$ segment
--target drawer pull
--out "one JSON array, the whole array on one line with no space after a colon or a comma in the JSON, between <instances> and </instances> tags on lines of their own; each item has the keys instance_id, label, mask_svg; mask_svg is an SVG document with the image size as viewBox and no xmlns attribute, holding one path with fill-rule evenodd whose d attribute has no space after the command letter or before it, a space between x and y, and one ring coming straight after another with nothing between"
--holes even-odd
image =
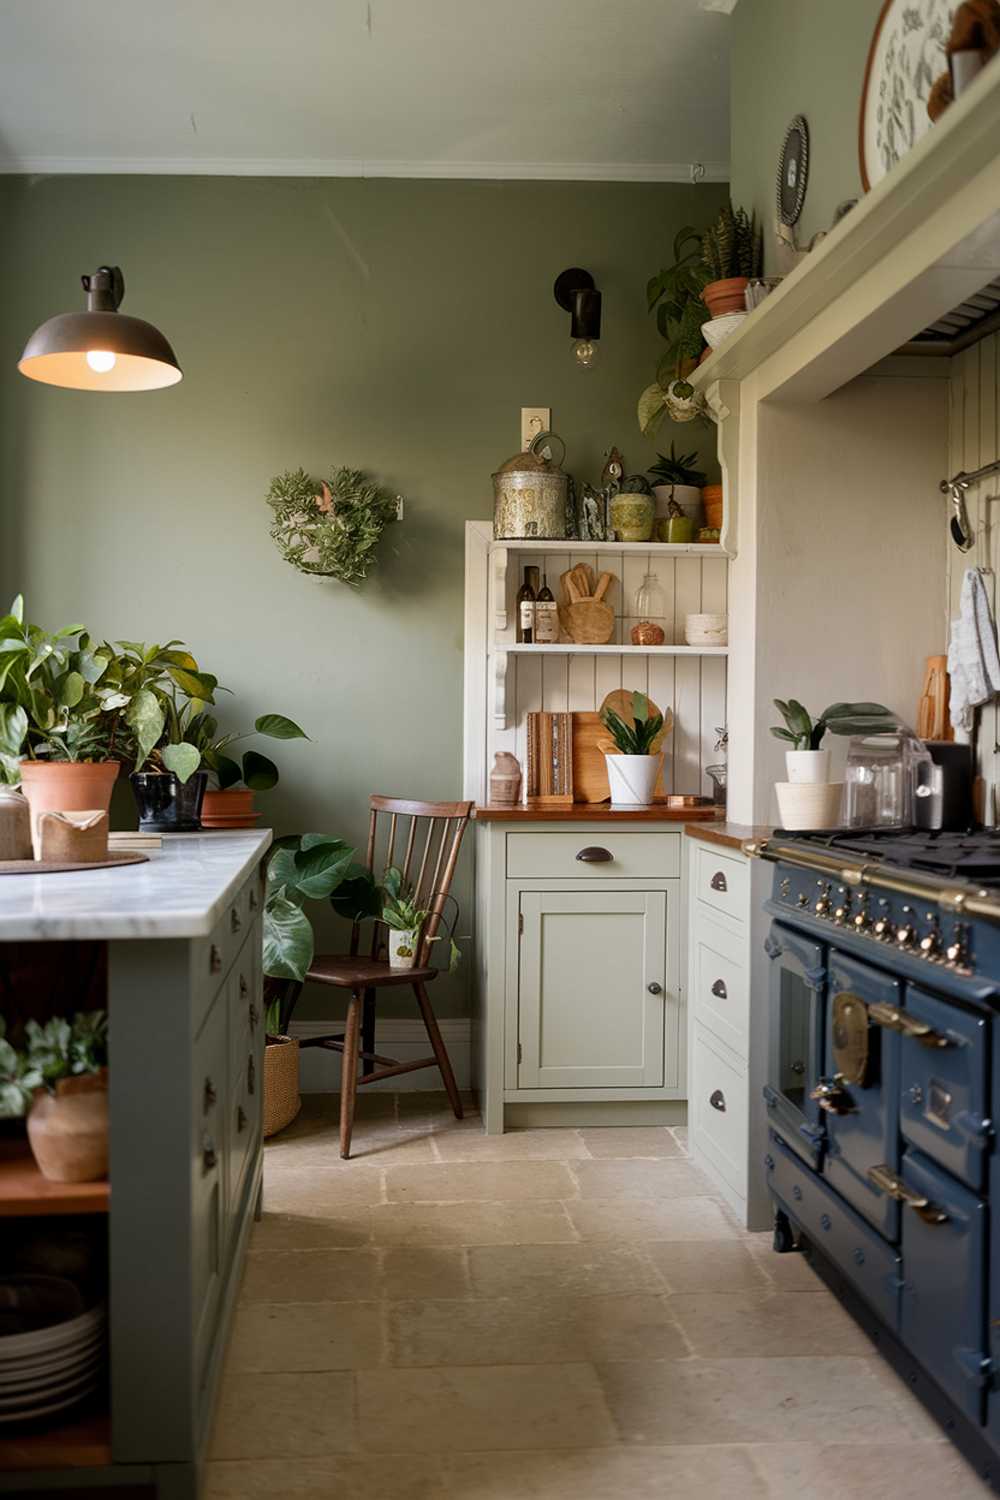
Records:
<instances>
[{"instance_id":1,"label":"drawer pull","mask_svg":"<svg viewBox=\"0 0 1000 1500\"><path fill-rule=\"evenodd\" d=\"M217 1093L211 1077L205 1077L203 1093L203 1113L207 1114L217 1101Z\"/></svg>"},{"instance_id":2,"label":"drawer pull","mask_svg":"<svg viewBox=\"0 0 1000 1500\"><path fill-rule=\"evenodd\" d=\"M231 911L230 921L231 925L231 932L236 935L240 932L242 923L237 909L234 907Z\"/></svg>"},{"instance_id":3,"label":"drawer pull","mask_svg":"<svg viewBox=\"0 0 1000 1500\"><path fill-rule=\"evenodd\" d=\"M213 1139L205 1134L202 1145L202 1161L203 1173L207 1174L217 1166L218 1156Z\"/></svg>"},{"instance_id":4,"label":"drawer pull","mask_svg":"<svg viewBox=\"0 0 1000 1500\"><path fill-rule=\"evenodd\" d=\"M248 1056L247 1074L247 1092L252 1096L255 1092L255 1076L256 1072L254 1059L252 1055Z\"/></svg>"},{"instance_id":5,"label":"drawer pull","mask_svg":"<svg viewBox=\"0 0 1000 1500\"><path fill-rule=\"evenodd\" d=\"M255 912L258 908L258 899L256 890L250 889L248 904L250 911Z\"/></svg>"},{"instance_id":6,"label":"drawer pull","mask_svg":"<svg viewBox=\"0 0 1000 1500\"><path fill-rule=\"evenodd\" d=\"M726 1104L723 1092L717 1089L712 1092L709 1098L710 1105L719 1112L726 1112Z\"/></svg>"},{"instance_id":7,"label":"drawer pull","mask_svg":"<svg viewBox=\"0 0 1000 1500\"><path fill-rule=\"evenodd\" d=\"M718 892L726 892L728 888L726 877L724 873L720 870L711 877L710 884L711 889Z\"/></svg>"},{"instance_id":8,"label":"drawer pull","mask_svg":"<svg viewBox=\"0 0 1000 1500\"><path fill-rule=\"evenodd\" d=\"M210 949L210 974L218 974L222 968L222 956L218 946L213 943Z\"/></svg>"},{"instance_id":9,"label":"drawer pull","mask_svg":"<svg viewBox=\"0 0 1000 1500\"><path fill-rule=\"evenodd\" d=\"M894 1173L885 1163L870 1167L867 1173L868 1180L875 1188L912 1209L926 1223L933 1226L947 1222L949 1216L944 1210L930 1202L925 1196L908 1188L901 1177Z\"/></svg>"},{"instance_id":10,"label":"drawer pull","mask_svg":"<svg viewBox=\"0 0 1000 1500\"><path fill-rule=\"evenodd\" d=\"M259 1018L259 1014L255 1005L251 1001L248 1012L250 1028L255 1028Z\"/></svg>"},{"instance_id":11,"label":"drawer pull","mask_svg":"<svg viewBox=\"0 0 1000 1500\"><path fill-rule=\"evenodd\" d=\"M245 977L242 973L239 978L239 984L240 998L245 1001L247 999L249 992L249 987Z\"/></svg>"},{"instance_id":12,"label":"drawer pull","mask_svg":"<svg viewBox=\"0 0 1000 1500\"><path fill-rule=\"evenodd\" d=\"M577 861L593 864L613 862L614 856L610 851L600 846L587 846L579 851L575 857Z\"/></svg>"},{"instance_id":13,"label":"drawer pull","mask_svg":"<svg viewBox=\"0 0 1000 1500\"><path fill-rule=\"evenodd\" d=\"M711 987L711 992L714 997L724 1000L728 998L727 988L725 982L720 978L715 981Z\"/></svg>"},{"instance_id":14,"label":"drawer pull","mask_svg":"<svg viewBox=\"0 0 1000 1500\"><path fill-rule=\"evenodd\" d=\"M237 1107L237 1128L239 1133L242 1133L248 1122L248 1117L241 1105Z\"/></svg>"}]
</instances>

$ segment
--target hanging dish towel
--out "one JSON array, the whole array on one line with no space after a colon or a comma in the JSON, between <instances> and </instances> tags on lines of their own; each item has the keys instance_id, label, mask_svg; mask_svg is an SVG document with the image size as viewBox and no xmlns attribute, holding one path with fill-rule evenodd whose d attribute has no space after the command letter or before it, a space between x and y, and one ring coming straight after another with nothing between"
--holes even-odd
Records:
<instances>
[{"instance_id":1,"label":"hanging dish towel","mask_svg":"<svg viewBox=\"0 0 1000 1500\"><path fill-rule=\"evenodd\" d=\"M963 580L959 616L952 621L948 666L951 682L950 710L953 727L963 738L973 729L975 708L991 700L1000 690L1000 659L998 655L996 630L982 576L978 569L967 569Z\"/></svg>"}]
</instances>

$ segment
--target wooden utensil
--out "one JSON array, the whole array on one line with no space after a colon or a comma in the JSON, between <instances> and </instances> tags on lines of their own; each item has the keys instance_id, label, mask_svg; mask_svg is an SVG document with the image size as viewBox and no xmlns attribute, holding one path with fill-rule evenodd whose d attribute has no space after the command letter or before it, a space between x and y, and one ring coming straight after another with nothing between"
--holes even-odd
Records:
<instances>
[{"instance_id":1,"label":"wooden utensil","mask_svg":"<svg viewBox=\"0 0 1000 1500\"><path fill-rule=\"evenodd\" d=\"M916 733L923 740L950 740L954 738L949 715L950 685L947 669L947 658L944 654L926 657L926 669L922 693L918 703Z\"/></svg>"},{"instance_id":2,"label":"wooden utensil","mask_svg":"<svg viewBox=\"0 0 1000 1500\"><path fill-rule=\"evenodd\" d=\"M566 620L572 640L580 644L606 644L612 639L615 627L615 615L613 609L602 601L591 598L570 604L566 609Z\"/></svg>"},{"instance_id":3,"label":"wooden utensil","mask_svg":"<svg viewBox=\"0 0 1000 1500\"><path fill-rule=\"evenodd\" d=\"M593 596L595 577L593 569L587 563L580 563L573 569L582 597L587 598Z\"/></svg>"},{"instance_id":4,"label":"wooden utensil","mask_svg":"<svg viewBox=\"0 0 1000 1500\"><path fill-rule=\"evenodd\" d=\"M604 599L614 581L613 575L607 571L603 571L597 581L593 594L594 599L600 601Z\"/></svg>"},{"instance_id":5,"label":"wooden utensil","mask_svg":"<svg viewBox=\"0 0 1000 1500\"><path fill-rule=\"evenodd\" d=\"M574 576L573 570L568 570L561 575L560 581L563 593L563 603L570 604L578 601L583 597L577 580Z\"/></svg>"}]
</instances>

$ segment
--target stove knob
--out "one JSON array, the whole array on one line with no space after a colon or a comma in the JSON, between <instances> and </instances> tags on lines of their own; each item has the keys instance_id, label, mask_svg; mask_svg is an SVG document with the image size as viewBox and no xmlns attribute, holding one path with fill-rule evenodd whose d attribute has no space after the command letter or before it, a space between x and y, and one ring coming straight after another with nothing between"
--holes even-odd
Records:
<instances>
[{"instance_id":1,"label":"stove knob","mask_svg":"<svg viewBox=\"0 0 1000 1500\"><path fill-rule=\"evenodd\" d=\"M878 939L891 939L892 936L889 903L881 898L878 904L879 912L872 929L874 936Z\"/></svg>"},{"instance_id":2,"label":"stove knob","mask_svg":"<svg viewBox=\"0 0 1000 1500\"><path fill-rule=\"evenodd\" d=\"M800 893L797 899L797 903L800 908L804 908L808 906L808 896L804 893Z\"/></svg>"},{"instance_id":3,"label":"stove knob","mask_svg":"<svg viewBox=\"0 0 1000 1500\"><path fill-rule=\"evenodd\" d=\"M952 935L952 940L944 952L947 964L952 967L965 968L968 960L967 943L967 925L962 923L956 923Z\"/></svg>"},{"instance_id":4,"label":"stove knob","mask_svg":"<svg viewBox=\"0 0 1000 1500\"><path fill-rule=\"evenodd\" d=\"M901 948L912 947L916 939L916 928L911 920L913 914L911 906L906 905L901 909L904 920L902 924L896 928L895 936L897 945Z\"/></svg>"},{"instance_id":5,"label":"stove knob","mask_svg":"<svg viewBox=\"0 0 1000 1500\"><path fill-rule=\"evenodd\" d=\"M814 905L814 910L816 915L822 917L829 916L831 908L830 891L830 886L829 882L817 881L817 885L820 890L820 894Z\"/></svg>"},{"instance_id":6,"label":"stove knob","mask_svg":"<svg viewBox=\"0 0 1000 1500\"><path fill-rule=\"evenodd\" d=\"M860 898L859 909L853 914L852 923L855 932L864 933L871 927L871 919L868 907L868 894L863 894Z\"/></svg>"},{"instance_id":7,"label":"stove knob","mask_svg":"<svg viewBox=\"0 0 1000 1500\"><path fill-rule=\"evenodd\" d=\"M942 944L938 916L932 912L927 912L927 919L929 926L925 935L920 941L919 947L922 956L930 960L936 960L941 956Z\"/></svg>"},{"instance_id":8,"label":"stove knob","mask_svg":"<svg viewBox=\"0 0 1000 1500\"><path fill-rule=\"evenodd\" d=\"M839 886L838 891L838 901L833 913L835 923L842 926L847 924L851 915L851 896L846 886Z\"/></svg>"}]
</instances>

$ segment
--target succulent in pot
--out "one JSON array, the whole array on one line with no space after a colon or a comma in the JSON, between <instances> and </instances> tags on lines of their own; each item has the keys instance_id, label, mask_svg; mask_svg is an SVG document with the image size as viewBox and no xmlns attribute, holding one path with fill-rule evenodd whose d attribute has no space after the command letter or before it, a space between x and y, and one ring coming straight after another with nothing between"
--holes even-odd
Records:
<instances>
[{"instance_id":1,"label":"succulent in pot","mask_svg":"<svg viewBox=\"0 0 1000 1500\"><path fill-rule=\"evenodd\" d=\"M701 291L701 296L713 320L728 313L745 311L745 293L750 279L761 277L763 267L763 234L755 214L749 216L743 208L734 209L730 203L721 209L715 224L704 231L701 237L702 260L708 271L708 279Z\"/></svg>"},{"instance_id":2,"label":"succulent in pot","mask_svg":"<svg viewBox=\"0 0 1000 1500\"><path fill-rule=\"evenodd\" d=\"M693 466L697 457L696 451L680 455L676 455L675 446L672 441L669 455L658 454L657 462L647 472L654 481L653 490L656 500L657 532L660 541L692 540L702 518L702 503L701 488L706 482L705 472ZM690 521L690 535L683 534L668 535L668 529L660 523L675 517L682 515Z\"/></svg>"},{"instance_id":3,"label":"succulent in pot","mask_svg":"<svg viewBox=\"0 0 1000 1500\"><path fill-rule=\"evenodd\" d=\"M65 1182L95 1181L107 1176L108 1154L107 1062L108 1026L105 1011L79 1012L72 1019L54 1018L43 1025L29 1019L24 1029L24 1046L17 1050L6 1037L4 1023L0 1017L0 1117L14 1118L26 1115L28 1139L39 1170L50 1180Z\"/></svg>"},{"instance_id":4,"label":"succulent in pot","mask_svg":"<svg viewBox=\"0 0 1000 1500\"><path fill-rule=\"evenodd\" d=\"M653 801L654 791L662 759L662 751L652 749L663 729L663 715L653 711L646 695L635 691L632 697L632 722L628 723L609 706L601 709L601 720L610 733L618 753L605 752L612 804L620 805L650 805Z\"/></svg>"}]
</instances>

